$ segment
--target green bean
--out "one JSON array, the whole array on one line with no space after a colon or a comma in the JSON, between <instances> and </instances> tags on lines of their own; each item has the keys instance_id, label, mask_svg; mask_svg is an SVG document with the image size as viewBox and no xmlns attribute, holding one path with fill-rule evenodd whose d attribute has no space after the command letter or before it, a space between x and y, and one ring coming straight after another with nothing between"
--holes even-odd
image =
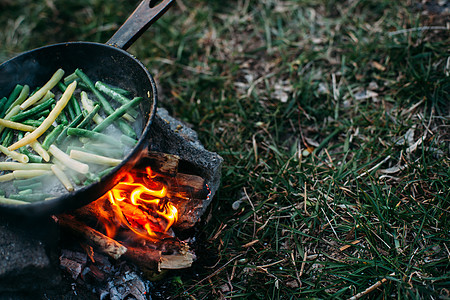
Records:
<instances>
[{"instance_id":1,"label":"green bean","mask_svg":"<svg viewBox=\"0 0 450 300\"><path fill-rule=\"evenodd\" d=\"M43 193L44 194L38 193L40 194L31 194L23 195L17 194L11 195L8 197L12 199L19 200L29 202L36 202L45 200L46 198L50 198L55 196L51 194L47 194Z\"/></svg>"},{"instance_id":2,"label":"green bean","mask_svg":"<svg viewBox=\"0 0 450 300\"><path fill-rule=\"evenodd\" d=\"M127 145L133 147L137 144L138 141L126 135L122 135L120 138L120 142L124 144L125 145Z\"/></svg>"},{"instance_id":3,"label":"green bean","mask_svg":"<svg viewBox=\"0 0 450 300\"><path fill-rule=\"evenodd\" d=\"M78 68L75 72L94 94L100 102L105 112L109 115L113 113L114 113L114 109L111 105L101 93L97 90L92 82L88 76L79 69ZM121 131L125 134L130 136L136 139L136 135L133 130L132 127L123 120L118 120L118 126Z\"/></svg>"},{"instance_id":4,"label":"green bean","mask_svg":"<svg viewBox=\"0 0 450 300\"><path fill-rule=\"evenodd\" d=\"M69 122L66 116L65 112L66 108L65 110L64 108L58 116L56 120L57 123L59 124L68 125L69 123ZM52 111L53 109L56 104L54 105L52 105Z\"/></svg>"},{"instance_id":5,"label":"green bean","mask_svg":"<svg viewBox=\"0 0 450 300\"><path fill-rule=\"evenodd\" d=\"M8 128L3 132L2 138L2 146L9 147L7 146L11 145L14 135L14 131L12 129ZM4 134L5 136L4 138L3 136Z\"/></svg>"},{"instance_id":6,"label":"green bean","mask_svg":"<svg viewBox=\"0 0 450 300\"><path fill-rule=\"evenodd\" d=\"M112 148L112 147L108 145L110 147L102 147L97 144L87 143L83 146L83 148L78 150L86 151L92 153L114 158L122 158L123 156L123 149L119 148Z\"/></svg>"},{"instance_id":7,"label":"green bean","mask_svg":"<svg viewBox=\"0 0 450 300\"><path fill-rule=\"evenodd\" d=\"M32 190L41 190L43 186L42 182L36 182L26 185L19 185L16 187L19 191L31 189Z\"/></svg>"},{"instance_id":8,"label":"green bean","mask_svg":"<svg viewBox=\"0 0 450 300\"><path fill-rule=\"evenodd\" d=\"M80 106L78 102L74 96L72 96L70 100L70 103L76 116L80 115L82 113L81 110ZM63 93L67 88L67 86L61 82L58 85L58 86L62 91Z\"/></svg>"},{"instance_id":9,"label":"green bean","mask_svg":"<svg viewBox=\"0 0 450 300\"><path fill-rule=\"evenodd\" d=\"M65 77L63 81L65 85L67 85L74 81L74 80L78 79L78 77L75 73L75 72Z\"/></svg>"},{"instance_id":10,"label":"green bean","mask_svg":"<svg viewBox=\"0 0 450 300\"><path fill-rule=\"evenodd\" d=\"M42 124L43 120L36 120L28 119L30 120L26 120L21 123L27 125L28 125L36 127L38 127Z\"/></svg>"},{"instance_id":11,"label":"green bean","mask_svg":"<svg viewBox=\"0 0 450 300\"><path fill-rule=\"evenodd\" d=\"M17 98L10 106L6 111L5 114L8 114L14 106L21 105L27 98L29 94L30 89L28 85L24 85L18 97Z\"/></svg>"},{"instance_id":12,"label":"green bean","mask_svg":"<svg viewBox=\"0 0 450 300\"><path fill-rule=\"evenodd\" d=\"M28 195L33 193L33 190L31 189L25 189L20 191L19 190L18 195Z\"/></svg>"},{"instance_id":13,"label":"green bean","mask_svg":"<svg viewBox=\"0 0 450 300\"><path fill-rule=\"evenodd\" d=\"M128 97L131 93L131 92L125 89L119 88L121 87L114 86L110 84L105 83L100 81L104 86L114 91L115 92L120 94L126 97L127 95Z\"/></svg>"},{"instance_id":14,"label":"green bean","mask_svg":"<svg viewBox=\"0 0 450 300\"><path fill-rule=\"evenodd\" d=\"M4 111L3 110L3 108L7 101L7 99L8 98L4 97L0 99L0 112Z\"/></svg>"},{"instance_id":15,"label":"green bean","mask_svg":"<svg viewBox=\"0 0 450 300\"><path fill-rule=\"evenodd\" d=\"M64 70L60 69L58 69L46 83L33 95L31 96L20 105L21 109L24 110L35 103L41 100L47 93L49 91L61 80L64 74Z\"/></svg>"},{"instance_id":16,"label":"green bean","mask_svg":"<svg viewBox=\"0 0 450 300\"><path fill-rule=\"evenodd\" d=\"M66 110L67 109L69 117L71 120L75 119L77 115L72 104L72 96L68 103L66 106L64 110ZM57 85L59 89L63 92L65 91L67 87L62 83L60 81Z\"/></svg>"},{"instance_id":17,"label":"green bean","mask_svg":"<svg viewBox=\"0 0 450 300\"><path fill-rule=\"evenodd\" d=\"M100 177L97 175L91 173L87 173L86 175L85 173L86 179L83 183L84 186L85 184L85 186L98 181L100 180Z\"/></svg>"},{"instance_id":18,"label":"green bean","mask_svg":"<svg viewBox=\"0 0 450 300\"><path fill-rule=\"evenodd\" d=\"M102 92L118 102L123 105L124 105L130 102L131 100L127 98L123 95L115 91L101 81L97 81L94 86L101 92ZM128 113L135 118L138 116L138 112L133 109L129 109Z\"/></svg>"},{"instance_id":19,"label":"green bean","mask_svg":"<svg viewBox=\"0 0 450 300\"><path fill-rule=\"evenodd\" d=\"M45 120L45 116L46 118L49 114L50 112L51 111L47 109L47 110L42 111L33 116L33 118L40 118L38 119L39 121L42 116Z\"/></svg>"},{"instance_id":20,"label":"green bean","mask_svg":"<svg viewBox=\"0 0 450 300\"><path fill-rule=\"evenodd\" d=\"M87 130L78 128L70 128L66 131L69 136L73 136L86 137L91 139L100 141L108 143L113 145L117 145L118 141L113 137L100 133Z\"/></svg>"},{"instance_id":21,"label":"green bean","mask_svg":"<svg viewBox=\"0 0 450 300\"><path fill-rule=\"evenodd\" d=\"M114 113L111 114L93 129L93 131L98 132L102 131L116 120L126 113L128 109L135 106L141 101L142 101L142 97L136 97L131 101L127 103L116 109Z\"/></svg>"},{"instance_id":22,"label":"green bean","mask_svg":"<svg viewBox=\"0 0 450 300\"><path fill-rule=\"evenodd\" d=\"M9 96L6 102L2 108L2 110L0 113L0 118L3 118L6 114L6 112L11 105L16 99L19 95L21 91L23 88L23 86L19 84L17 84Z\"/></svg>"},{"instance_id":23,"label":"green bean","mask_svg":"<svg viewBox=\"0 0 450 300\"><path fill-rule=\"evenodd\" d=\"M25 148L20 152L28 156L29 160L29 163L42 163L43 160L41 156L37 155L36 155L32 153L26 149Z\"/></svg>"},{"instance_id":24,"label":"green bean","mask_svg":"<svg viewBox=\"0 0 450 300\"><path fill-rule=\"evenodd\" d=\"M45 138L42 144L42 146L46 151L50 147L51 143L52 145L64 129L66 125L60 124L54 128Z\"/></svg>"},{"instance_id":25,"label":"green bean","mask_svg":"<svg viewBox=\"0 0 450 300\"><path fill-rule=\"evenodd\" d=\"M19 140L23 138L24 136L24 132L23 131L19 131L17 134L17 140ZM23 148L18 148L21 149Z\"/></svg>"},{"instance_id":26,"label":"green bean","mask_svg":"<svg viewBox=\"0 0 450 300\"><path fill-rule=\"evenodd\" d=\"M110 167L106 169L101 171L98 173L98 177L101 178L109 173L111 172L109 171L111 171L116 167Z\"/></svg>"},{"instance_id":27,"label":"green bean","mask_svg":"<svg viewBox=\"0 0 450 300\"><path fill-rule=\"evenodd\" d=\"M56 139L56 143L59 144L61 144L64 140L68 134L68 129L75 127L80 123L84 115L80 114L67 126L65 126L65 127L61 133L60 133Z\"/></svg>"},{"instance_id":28,"label":"green bean","mask_svg":"<svg viewBox=\"0 0 450 300\"><path fill-rule=\"evenodd\" d=\"M28 186L28 188L32 185L38 183L42 184L43 181L48 178L48 175L41 175L36 177L25 179L21 179L13 181L13 186L17 188L18 189L26 189Z\"/></svg>"},{"instance_id":29,"label":"green bean","mask_svg":"<svg viewBox=\"0 0 450 300\"><path fill-rule=\"evenodd\" d=\"M77 185L81 185L81 181L78 177L78 174L75 174L75 172L69 172L68 174L71 178L73 182Z\"/></svg>"},{"instance_id":30,"label":"green bean","mask_svg":"<svg viewBox=\"0 0 450 300\"><path fill-rule=\"evenodd\" d=\"M85 128L96 114L97 114L100 108L100 105L96 104L91 112L88 113L83 120L76 128Z\"/></svg>"},{"instance_id":31,"label":"green bean","mask_svg":"<svg viewBox=\"0 0 450 300\"><path fill-rule=\"evenodd\" d=\"M6 138L6 134L7 136L9 129L10 131L10 128L6 128L2 133L0 139L2 141Z\"/></svg>"},{"instance_id":32,"label":"green bean","mask_svg":"<svg viewBox=\"0 0 450 300\"><path fill-rule=\"evenodd\" d=\"M29 116L34 116L47 109L51 107L56 101L56 100L51 98L41 104L38 105L28 110L26 110L16 115L11 118L11 121L20 121L24 119L31 117Z\"/></svg>"}]
</instances>

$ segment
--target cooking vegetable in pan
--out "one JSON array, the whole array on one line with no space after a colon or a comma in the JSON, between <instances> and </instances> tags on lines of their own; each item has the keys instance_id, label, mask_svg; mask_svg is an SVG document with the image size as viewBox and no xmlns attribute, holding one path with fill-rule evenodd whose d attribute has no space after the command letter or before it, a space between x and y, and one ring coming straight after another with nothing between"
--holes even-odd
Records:
<instances>
[{"instance_id":1,"label":"cooking vegetable in pan","mask_svg":"<svg viewBox=\"0 0 450 300\"><path fill-rule=\"evenodd\" d=\"M143 97L126 98L131 93L121 88L115 88L101 81L94 82L80 69L63 79L65 71L59 68L41 88L17 84L11 93L0 99L0 131L3 131L0 149L0 203L8 203L25 204L30 202L41 201L57 196L62 192L72 192L77 188L98 179L113 167L119 165L129 149L134 146L139 128L133 128L134 121L141 116L136 108ZM24 190L23 180L31 180ZM36 157L40 157L40 163L35 163ZM35 88L33 94L28 92Z\"/></svg>"}]
</instances>

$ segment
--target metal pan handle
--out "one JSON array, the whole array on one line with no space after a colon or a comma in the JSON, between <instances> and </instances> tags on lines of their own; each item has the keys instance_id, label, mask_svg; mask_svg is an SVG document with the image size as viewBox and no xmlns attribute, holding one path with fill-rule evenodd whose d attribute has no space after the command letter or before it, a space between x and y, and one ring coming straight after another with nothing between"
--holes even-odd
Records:
<instances>
[{"instance_id":1,"label":"metal pan handle","mask_svg":"<svg viewBox=\"0 0 450 300\"><path fill-rule=\"evenodd\" d=\"M125 50L130 46L157 20L166 12L175 0L164 0L155 6L152 7L152 0L143 0L125 22L107 42L106 44L118 47Z\"/></svg>"}]
</instances>

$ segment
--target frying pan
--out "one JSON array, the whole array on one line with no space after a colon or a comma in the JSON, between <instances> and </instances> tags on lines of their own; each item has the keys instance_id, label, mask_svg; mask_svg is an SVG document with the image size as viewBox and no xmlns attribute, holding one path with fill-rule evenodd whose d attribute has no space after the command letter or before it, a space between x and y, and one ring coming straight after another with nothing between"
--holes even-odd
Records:
<instances>
[{"instance_id":1,"label":"frying pan","mask_svg":"<svg viewBox=\"0 0 450 300\"><path fill-rule=\"evenodd\" d=\"M109 40L106 44L90 42L69 42L50 45L25 52L5 62L0 65L0 95L8 95L17 83L33 87L42 86L58 68L62 68L69 75L77 68L81 68L92 80L99 80L129 90L135 96L144 97L140 109L144 114L139 127L143 129L136 145L112 171L97 182L49 200L22 205L0 204L0 214L6 216L16 216L39 217L56 214L78 208L99 198L120 181L126 172L130 170L137 162L148 145L148 139L153 118L156 113L157 97L157 91L155 81L143 64L125 50L154 22L167 11L174 0L163 0L156 5L150 0L143 0L126 21Z\"/></svg>"}]
</instances>

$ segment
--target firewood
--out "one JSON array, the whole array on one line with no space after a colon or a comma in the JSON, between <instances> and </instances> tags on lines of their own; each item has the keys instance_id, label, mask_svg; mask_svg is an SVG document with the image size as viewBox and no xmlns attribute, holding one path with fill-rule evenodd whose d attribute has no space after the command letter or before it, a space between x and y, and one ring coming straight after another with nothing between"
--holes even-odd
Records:
<instances>
[{"instance_id":1,"label":"firewood","mask_svg":"<svg viewBox=\"0 0 450 300\"><path fill-rule=\"evenodd\" d=\"M171 177L176 175L178 171L178 166L180 158L179 156L160 152L150 151L146 155L142 160L142 165L149 166L151 167L152 171Z\"/></svg>"},{"instance_id":2,"label":"firewood","mask_svg":"<svg viewBox=\"0 0 450 300\"><path fill-rule=\"evenodd\" d=\"M185 252L187 253L181 254L162 255L160 264L159 266L160 270L167 269L181 269L191 267L193 262L196 258L194 254L190 252Z\"/></svg>"},{"instance_id":3,"label":"firewood","mask_svg":"<svg viewBox=\"0 0 450 300\"><path fill-rule=\"evenodd\" d=\"M115 259L120 258L123 254L127 252L127 248L116 241L108 237L94 229L77 220L73 216L67 215L60 215L57 217L60 225L68 229L79 236L85 238L88 243L95 247L100 251L106 254Z\"/></svg>"},{"instance_id":4,"label":"firewood","mask_svg":"<svg viewBox=\"0 0 450 300\"><path fill-rule=\"evenodd\" d=\"M127 251L123 257L132 262L138 266L147 268L155 270L159 270L159 268L161 257L161 251L156 250L145 247L131 247L129 246Z\"/></svg>"},{"instance_id":5,"label":"firewood","mask_svg":"<svg viewBox=\"0 0 450 300\"><path fill-rule=\"evenodd\" d=\"M178 173L175 177L169 180L168 197L175 196L181 198L187 199L196 198L205 198L207 194L207 191L205 183L205 179L199 176L190 174Z\"/></svg>"}]
</instances>

